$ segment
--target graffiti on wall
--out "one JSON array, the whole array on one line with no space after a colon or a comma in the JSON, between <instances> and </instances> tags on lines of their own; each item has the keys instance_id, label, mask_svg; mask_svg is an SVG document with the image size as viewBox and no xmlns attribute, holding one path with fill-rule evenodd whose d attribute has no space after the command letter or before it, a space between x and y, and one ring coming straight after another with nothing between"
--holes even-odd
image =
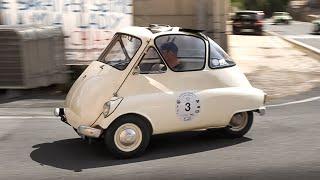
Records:
<instances>
[{"instance_id":1,"label":"graffiti on wall","mask_svg":"<svg viewBox=\"0 0 320 180\"><path fill-rule=\"evenodd\" d=\"M132 24L131 19L132 15L132 0L0 0L0 9L2 16L2 23L8 25L24 24L51 25L60 26L63 28L65 35L66 48L71 58L81 60L91 60L95 58L111 39L113 32L122 27L127 26ZM84 55L78 52L85 52Z\"/></svg>"}]
</instances>

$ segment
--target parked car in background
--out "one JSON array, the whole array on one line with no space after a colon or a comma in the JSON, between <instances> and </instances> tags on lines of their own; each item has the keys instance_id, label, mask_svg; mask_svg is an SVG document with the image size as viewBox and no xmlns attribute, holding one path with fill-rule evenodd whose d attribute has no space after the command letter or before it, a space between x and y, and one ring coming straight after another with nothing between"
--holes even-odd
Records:
<instances>
[{"instance_id":1,"label":"parked car in background","mask_svg":"<svg viewBox=\"0 0 320 180\"><path fill-rule=\"evenodd\" d=\"M273 23L274 24L290 24L292 20L292 18L288 12L274 12L272 17Z\"/></svg>"},{"instance_id":2,"label":"parked car in background","mask_svg":"<svg viewBox=\"0 0 320 180\"><path fill-rule=\"evenodd\" d=\"M264 17L264 13L261 11L237 11L232 19L233 21L232 25L233 27L233 34L237 34L248 33L262 35L263 31L264 24L263 21Z\"/></svg>"},{"instance_id":3,"label":"parked car in background","mask_svg":"<svg viewBox=\"0 0 320 180\"><path fill-rule=\"evenodd\" d=\"M231 138L240 137L246 134L252 126L254 112L264 114L265 108L266 94L261 90L252 87L248 80L224 50L211 39L198 31L161 25L153 25L149 27L129 27L117 32L108 46L102 53L99 59L91 63L73 85L66 98L65 107L55 109L55 115L60 116L62 121L70 125L81 137L98 138L103 139L109 152L119 158L128 158L142 154L149 144L151 135L202 129L220 129L222 133Z\"/></svg>"},{"instance_id":4,"label":"parked car in background","mask_svg":"<svg viewBox=\"0 0 320 180\"><path fill-rule=\"evenodd\" d=\"M313 23L313 33L318 34L320 34L320 19L316 20L315 20L311 23Z\"/></svg>"}]
</instances>

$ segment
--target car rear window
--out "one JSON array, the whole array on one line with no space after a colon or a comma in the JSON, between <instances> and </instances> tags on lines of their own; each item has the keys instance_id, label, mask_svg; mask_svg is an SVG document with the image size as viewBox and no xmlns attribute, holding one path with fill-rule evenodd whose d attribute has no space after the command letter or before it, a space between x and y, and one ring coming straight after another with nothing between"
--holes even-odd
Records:
<instances>
[{"instance_id":1,"label":"car rear window","mask_svg":"<svg viewBox=\"0 0 320 180\"><path fill-rule=\"evenodd\" d=\"M263 15L262 13L246 12L238 12L237 14L236 12L235 19L238 20L261 20L263 19Z\"/></svg>"},{"instance_id":2,"label":"car rear window","mask_svg":"<svg viewBox=\"0 0 320 180\"><path fill-rule=\"evenodd\" d=\"M230 67L235 65L235 63L233 61L222 48L211 39L209 38L210 53L209 58L209 67L213 69L216 69Z\"/></svg>"}]
</instances>

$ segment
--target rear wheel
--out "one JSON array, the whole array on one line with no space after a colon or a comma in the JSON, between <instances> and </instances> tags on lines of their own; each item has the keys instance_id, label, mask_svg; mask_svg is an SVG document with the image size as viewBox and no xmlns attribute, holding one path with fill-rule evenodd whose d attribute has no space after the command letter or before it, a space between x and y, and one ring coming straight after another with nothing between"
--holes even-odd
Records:
<instances>
[{"instance_id":1,"label":"rear wheel","mask_svg":"<svg viewBox=\"0 0 320 180\"><path fill-rule=\"evenodd\" d=\"M239 113L236 113L232 118L230 121L229 126L228 126L223 129L222 130L223 134L229 137L234 138L242 137L244 135L249 131L252 125L253 121L253 113L251 112L243 112Z\"/></svg>"},{"instance_id":2,"label":"rear wheel","mask_svg":"<svg viewBox=\"0 0 320 180\"><path fill-rule=\"evenodd\" d=\"M151 133L150 129L145 121L140 118L136 116L130 116L126 116L119 119L110 125L105 134L105 143L108 151L118 158L129 158L141 155L145 150L149 144Z\"/></svg>"}]
</instances>

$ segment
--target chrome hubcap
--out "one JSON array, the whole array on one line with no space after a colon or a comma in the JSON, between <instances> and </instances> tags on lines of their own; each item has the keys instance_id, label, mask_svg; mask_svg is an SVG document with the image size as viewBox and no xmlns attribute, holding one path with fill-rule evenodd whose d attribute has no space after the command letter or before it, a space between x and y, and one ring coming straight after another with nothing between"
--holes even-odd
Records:
<instances>
[{"instance_id":1,"label":"chrome hubcap","mask_svg":"<svg viewBox=\"0 0 320 180\"><path fill-rule=\"evenodd\" d=\"M128 123L121 125L116 131L114 136L114 140L116 147L123 151L128 152L132 151L139 147L140 143L141 145L142 137L142 133L139 127L136 125L132 123Z\"/></svg>"},{"instance_id":2,"label":"chrome hubcap","mask_svg":"<svg viewBox=\"0 0 320 180\"><path fill-rule=\"evenodd\" d=\"M119 139L121 144L128 146L133 144L136 140L137 139L136 132L132 129L129 128L124 130L120 133L120 137Z\"/></svg>"},{"instance_id":3,"label":"chrome hubcap","mask_svg":"<svg viewBox=\"0 0 320 180\"><path fill-rule=\"evenodd\" d=\"M245 128L248 122L248 116L246 112L240 112L242 113L238 113L233 116L230 122L230 123L231 128L229 128L233 131L240 131Z\"/></svg>"}]
</instances>

